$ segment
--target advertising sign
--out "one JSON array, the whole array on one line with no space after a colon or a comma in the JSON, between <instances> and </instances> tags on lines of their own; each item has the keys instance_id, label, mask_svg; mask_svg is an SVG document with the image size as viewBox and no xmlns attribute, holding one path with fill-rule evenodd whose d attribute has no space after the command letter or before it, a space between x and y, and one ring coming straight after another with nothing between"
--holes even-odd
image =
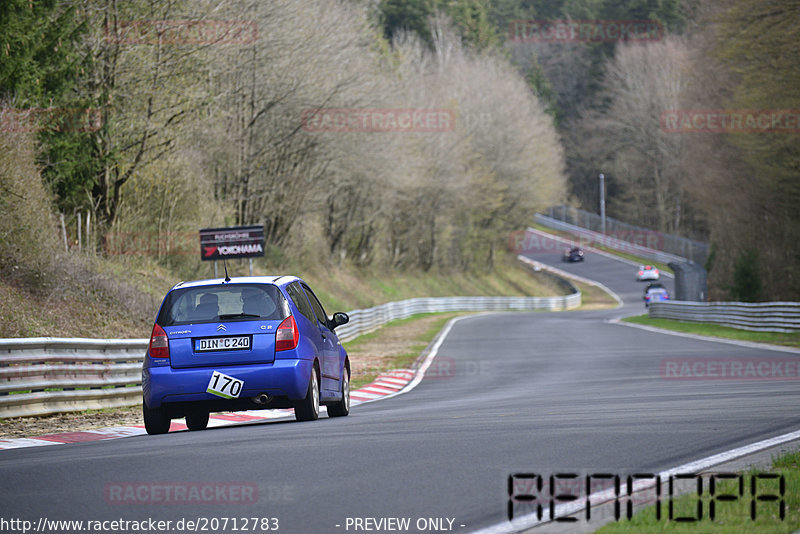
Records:
<instances>
[{"instance_id":1,"label":"advertising sign","mask_svg":"<svg viewBox=\"0 0 800 534\"><path fill-rule=\"evenodd\" d=\"M241 258L248 258L264 256L264 226L252 226L200 229L201 260L206 261Z\"/></svg>"}]
</instances>

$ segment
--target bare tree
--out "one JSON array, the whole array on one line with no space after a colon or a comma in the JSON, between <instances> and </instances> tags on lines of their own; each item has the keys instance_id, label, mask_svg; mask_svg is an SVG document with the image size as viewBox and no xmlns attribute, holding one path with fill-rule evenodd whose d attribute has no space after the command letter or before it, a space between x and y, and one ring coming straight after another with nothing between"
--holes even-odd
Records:
<instances>
[{"instance_id":1,"label":"bare tree","mask_svg":"<svg viewBox=\"0 0 800 534\"><path fill-rule=\"evenodd\" d=\"M105 164L94 185L93 194L101 220L110 225L117 219L123 187L136 173L171 153L175 146L179 126L201 107L203 99L197 97L199 47L182 45L169 32L175 30L160 22L172 19L180 20L187 15L186 1L132 3L115 0L83 0L83 10L92 29L86 44L92 67L87 90L94 100L104 103L101 129L95 135L98 156Z\"/></svg>"},{"instance_id":2,"label":"bare tree","mask_svg":"<svg viewBox=\"0 0 800 534\"><path fill-rule=\"evenodd\" d=\"M613 61L608 64L601 97L608 103L603 110L589 113L582 127L592 133L585 136L590 152L608 173L622 192L621 199L615 201L613 209L625 218L666 231L678 231L681 226L681 206L684 198L681 159L686 146L685 136L672 133L662 128L661 119L664 113L680 109L682 96L686 87L687 47L682 39L671 37L663 41L641 44L618 44Z\"/></svg>"}]
</instances>

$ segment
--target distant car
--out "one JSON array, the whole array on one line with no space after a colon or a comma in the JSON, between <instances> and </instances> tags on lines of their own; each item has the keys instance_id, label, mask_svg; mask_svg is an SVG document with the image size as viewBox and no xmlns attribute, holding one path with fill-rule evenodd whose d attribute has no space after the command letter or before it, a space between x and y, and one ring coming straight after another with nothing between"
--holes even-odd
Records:
<instances>
[{"instance_id":1,"label":"distant car","mask_svg":"<svg viewBox=\"0 0 800 534\"><path fill-rule=\"evenodd\" d=\"M229 278L178 283L166 295L157 316L143 365L142 379L144 424L148 434L162 434L169 431L171 419L185 417L188 430L201 430L207 427L210 412L279 408L294 408L298 422L318 419L320 404L326 404L331 417L348 415L350 407L350 362L333 329L350 321L346 314L340 312L328 317L315 294L301 278L290 276Z\"/></svg>"},{"instance_id":2,"label":"distant car","mask_svg":"<svg viewBox=\"0 0 800 534\"><path fill-rule=\"evenodd\" d=\"M655 280L659 280L660 277L658 269L650 265L640 265L637 274L637 280L640 281Z\"/></svg>"},{"instance_id":3,"label":"distant car","mask_svg":"<svg viewBox=\"0 0 800 534\"><path fill-rule=\"evenodd\" d=\"M670 297L666 289L662 286L660 287L653 287L647 290L644 296L645 306L648 307L650 303L656 302L660 302L670 300Z\"/></svg>"},{"instance_id":4,"label":"distant car","mask_svg":"<svg viewBox=\"0 0 800 534\"><path fill-rule=\"evenodd\" d=\"M659 288L664 288L665 290L665 287L662 283L658 282L652 282L647 284L644 291L645 296L650 289Z\"/></svg>"},{"instance_id":5,"label":"distant car","mask_svg":"<svg viewBox=\"0 0 800 534\"><path fill-rule=\"evenodd\" d=\"M562 256L562 261L567 262L577 262L584 261L584 252L578 247L573 247L573 248L565 250Z\"/></svg>"}]
</instances>

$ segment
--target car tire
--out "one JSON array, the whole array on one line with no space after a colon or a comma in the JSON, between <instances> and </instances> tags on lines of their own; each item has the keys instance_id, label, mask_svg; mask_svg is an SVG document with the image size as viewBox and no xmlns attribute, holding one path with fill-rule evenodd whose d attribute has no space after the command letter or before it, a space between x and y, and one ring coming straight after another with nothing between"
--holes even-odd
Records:
<instances>
[{"instance_id":1,"label":"car tire","mask_svg":"<svg viewBox=\"0 0 800 534\"><path fill-rule=\"evenodd\" d=\"M209 412L195 412L197 413L186 414L185 419L187 428L191 431L203 430L207 428L208 423L209 419Z\"/></svg>"},{"instance_id":2,"label":"car tire","mask_svg":"<svg viewBox=\"0 0 800 534\"><path fill-rule=\"evenodd\" d=\"M339 417L348 416L350 409L350 374L348 369L346 366L343 370L341 384L342 400L332 404L328 405L327 409L329 417Z\"/></svg>"},{"instance_id":3,"label":"car tire","mask_svg":"<svg viewBox=\"0 0 800 534\"><path fill-rule=\"evenodd\" d=\"M320 396L319 384L316 367L312 371L306 396L303 400L298 402L295 406L295 417L297 421L313 421L318 419L320 406L319 402Z\"/></svg>"},{"instance_id":4,"label":"car tire","mask_svg":"<svg viewBox=\"0 0 800 534\"><path fill-rule=\"evenodd\" d=\"M143 416L146 432L150 435L164 434L168 432L171 424L171 420L162 408L150 409L143 400Z\"/></svg>"}]
</instances>

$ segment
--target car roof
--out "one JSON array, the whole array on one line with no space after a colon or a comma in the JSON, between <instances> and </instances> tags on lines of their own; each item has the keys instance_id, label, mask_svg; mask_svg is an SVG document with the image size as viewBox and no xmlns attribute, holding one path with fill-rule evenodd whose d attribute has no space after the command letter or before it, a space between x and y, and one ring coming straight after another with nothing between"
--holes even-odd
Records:
<instances>
[{"instance_id":1,"label":"car roof","mask_svg":"<svg viewBox=\"0 0 800 534\"><path fill-rule=\"evenodd\" d=\"M180 282L171 288L170 291L178 288L199 287L229 284L233 285L238 284L265 284L284 285L301 280L299 277L291 275L279 275L277 276L254 276L232 277L228 283L222 278L200 280Z\"/></svg>"}]
</instances>

